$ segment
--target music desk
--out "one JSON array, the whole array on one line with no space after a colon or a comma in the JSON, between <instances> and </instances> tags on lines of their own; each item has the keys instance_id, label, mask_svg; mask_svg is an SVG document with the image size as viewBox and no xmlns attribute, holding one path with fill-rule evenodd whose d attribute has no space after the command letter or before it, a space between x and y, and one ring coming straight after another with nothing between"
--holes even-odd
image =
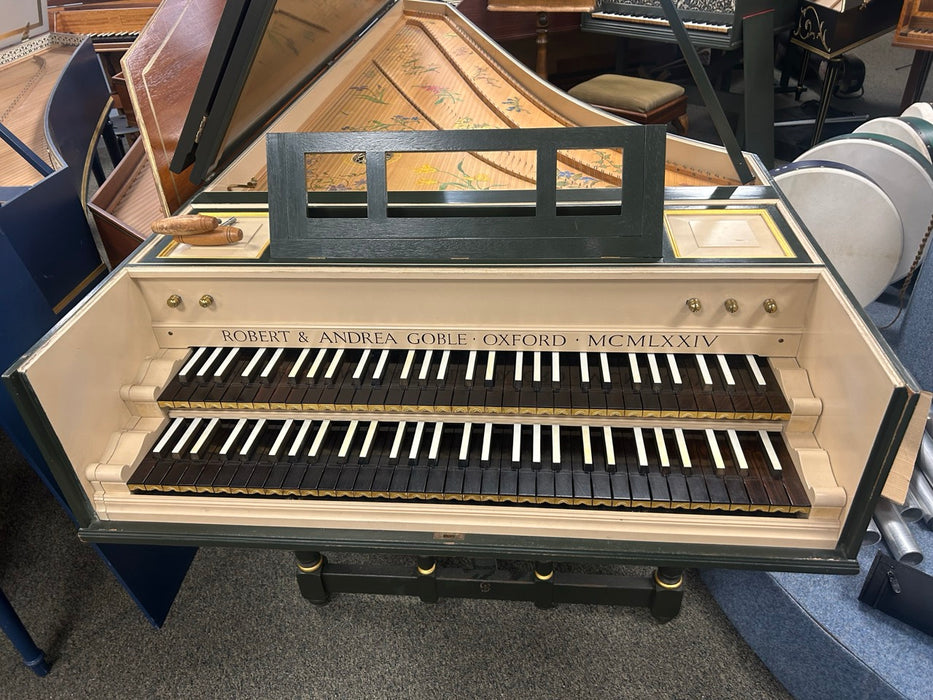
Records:
<instances>
[{"instance_id":1,"label":"music desk","mask_svg":"<svg viewBox=\"0 0 933 700\"><path fill-rule=\"evenodd\" d=\"M900 12L902 0L876 0L864 3L859 0L805 0L801 3L797 23L791 37L791 43L803 49L804 53L797 91L798 99L802 89L811 53L827 61L827 69L823 82L811 145L818 144L842 61L843 54L890 31L897 23Z\"/></svg>"}]
</instances>

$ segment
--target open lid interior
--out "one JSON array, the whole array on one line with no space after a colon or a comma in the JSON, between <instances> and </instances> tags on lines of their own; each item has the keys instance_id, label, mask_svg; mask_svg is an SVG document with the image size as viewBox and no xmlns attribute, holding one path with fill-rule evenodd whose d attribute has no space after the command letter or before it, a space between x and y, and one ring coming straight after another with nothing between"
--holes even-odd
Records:
<instances>
[{"instance_id":1,"label":"open lid interior","mask_svg":"<svg viewBox=\"0 0 933 700\"><path fill-rule=\"evenodd\" d=\"M230 0L224 8L171 163L172 170L179 173L190 166L190 180L199 183L207 179L261 133L262 129L317 75L324 71L344 50L393 4L395 0Z\"/></svg>"}]
</instances>

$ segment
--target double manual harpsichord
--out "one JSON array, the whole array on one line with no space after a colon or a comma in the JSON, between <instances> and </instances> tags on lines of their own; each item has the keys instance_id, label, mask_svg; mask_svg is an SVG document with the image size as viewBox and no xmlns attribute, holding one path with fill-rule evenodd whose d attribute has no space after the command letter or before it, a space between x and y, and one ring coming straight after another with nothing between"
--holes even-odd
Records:
<instances>
[{"instance_id":1,"label":"double manual harpsichord","mask_svg":"<svg viewBox=\"0 0 933 700\"><path fill-rule=\"evenodd\" d=\"M417 135L366 134L347 128L344 153L334 132L314 137L314 124L334 130L375 123L406 132L501 115L520 122L533 107L550 128L567 112L581 118L594 113L523 74L518 86L508 84L509 69L479 70L507 60L444 4L411 2L388 7L358 43L346 48L306 91L280 105L268 140L236 155L204 147L224 134L199 131L195 157L211 180L184 211L234 219L244 238L232 246L202 248L154 237L7 375L9 385L43 443L89 540L239 543L317 550L331 547L552 559L597 558L671 565L714 564L851 572L865 525L880 494L902 498L929 403L871 327L753 156L754 185L669 188L661 199L660 179L676 177L672 162L724 170L729 162L722 150L673 138L665 155L650 146L656 128L618 127L624 134L596 131L597 146L584 146L576 128L563 146L555 128L540 131L539 145L516 133L511 150L502 130L486 131L480 145L429 135L420 151ZM469 109L436 82L442 68L484 98Z\"/></svg>"}]
</instances>

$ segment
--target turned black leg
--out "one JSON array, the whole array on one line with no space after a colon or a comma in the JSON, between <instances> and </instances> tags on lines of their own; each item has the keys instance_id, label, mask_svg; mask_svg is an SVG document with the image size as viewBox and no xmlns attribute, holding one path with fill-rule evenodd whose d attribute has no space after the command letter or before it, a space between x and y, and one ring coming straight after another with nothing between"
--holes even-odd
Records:
<instances>
[{"instance_id":1,"label":"turned black leg","mask_svg":"<svg viewBox=\"0 0 933 700\"><path fill-rule=\"evenodd\" d=\"M667 567L659 567L654 574L654 593L651 608L651 615L661 622L666 622L676 617L680 610L683 594L683 570L679 568Z\"/></svg>"},{"instance_id":2,"label":"turned black leg","mask_svg":"<svg viewBox=\"0 0 933 700\"><path fill-rule=\"evenodd\" d=\"M297 580L301 594L310 602L319 605L323 605L329 602L329 595L324 585L323 574L327 559L320 552L296 552L297 563L298 567Z\"/></svg>"},{"instance_id":3,"label":"turned black leg","mask_svg":"<svg viewBox=\"0 0 933 700\"><path fill-rule=\"evenodd\" d=\"M418 595L422 602L436 603L439 597L437 586L437 560L433 557L419 556L417 560L418 586Z\"/></svg>"},{"instance_id":4,"label":"turned black leg","mask_svg":"<svg viewBox=\"0 0 933 700\"><path fill-rule=\"evenodd\" d=\"M534 588L535 592L534 599L535 606L542 609L545 609L554 607L554 582L555 574L552 562L535 562L533 567L534 579Z\"/></svg>"}]
</instances>

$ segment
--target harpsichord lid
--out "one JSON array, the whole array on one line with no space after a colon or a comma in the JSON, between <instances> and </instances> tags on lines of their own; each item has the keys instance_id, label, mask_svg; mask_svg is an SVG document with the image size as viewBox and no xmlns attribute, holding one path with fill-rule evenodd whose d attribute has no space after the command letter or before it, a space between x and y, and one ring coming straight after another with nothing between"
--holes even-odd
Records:
<instances>
[{"instance_id":1,"label":"harpsichord lid","mask_svg":"<svg viewBox=\"0 0 933 700\"><path fill-rule=\"evenodd\" d=\"M180 172L193 163L190 174L192 182L203 181L250 140L316 75L323 70L397 0L232 0L226 4L171 164L172 171Z\"/></svg>"}]
</instances>

